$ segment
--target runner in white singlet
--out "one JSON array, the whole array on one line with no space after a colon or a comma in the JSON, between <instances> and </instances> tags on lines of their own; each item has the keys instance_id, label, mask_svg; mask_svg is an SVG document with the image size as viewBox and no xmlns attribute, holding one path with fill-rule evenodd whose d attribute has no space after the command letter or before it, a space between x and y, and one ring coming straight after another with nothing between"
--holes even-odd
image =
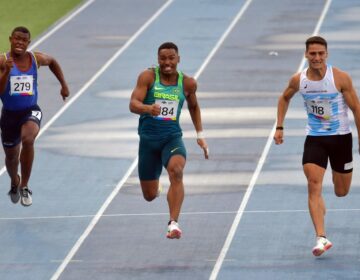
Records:
<instances>
[{"instance_id":1,"label":"runner in white singlet","mask_svg":"<svg viewBox=\"0 0 360 280\"><path fill-rule=\"evenodd\" d=\"M298 91L302 94L306 111L308 115L308 121L306 130L307 136L305 141L303 157L303 169L308 182L308 202L310 214L316 232L316 243L311 252L316 256L320 256L333 245L326 237L324 217L326 209L322 193L323 178L329 161L332 169L335 194L340 197L348 195L351 183L353 167L352 158L352 136L347 112L349 107L353 113L358 135L360 131L360 104L350 76L345 72L326 64L328 53L326 40L319 36L312 36L306 42L305 56L308 61L308 68L303 71L292 76L287 87L279 98L278 105L276 132L274 136L275 144L283 144L284 130L284 120L291 99Z\"/></svg>"}]
</instances>

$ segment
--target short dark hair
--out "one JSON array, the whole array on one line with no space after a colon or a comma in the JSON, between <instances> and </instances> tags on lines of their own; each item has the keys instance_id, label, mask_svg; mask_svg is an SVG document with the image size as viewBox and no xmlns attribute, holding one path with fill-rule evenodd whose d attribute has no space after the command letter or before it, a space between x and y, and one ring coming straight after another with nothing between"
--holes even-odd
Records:
<instances>
[{"instance_id":1,"label":"short dark hair","mask_svg":"<svg viewBox=\"0 0 360 280\"><path fill-rule=\"evenodd\" d=\"M175 53L178 53L178 49L177 45L172 42L166 42L162 44L161 44L158 49L158 55L162 49L173 49L177 52Z\"/></svg>"},{"instance_id":2,"label":"short dark hair","mask_svg":"<svg viewBox=\"0 0 360 280\"><path fill-rule=\"evenodd\" d=\"M314 44L319 44L325 46L326 50L327 48L327 41L323 38L319 36L313 36L307 39L305 44L306 46L306 50L308 50L309 46L309 45Z\"/></svg>"},{"instance_id":3,"label":"short dark hair","mask_svg":"<svg viewBox=\"0 0 360 280\"><path fill-rule=\"evenodd\" d=\"M11 37L15 32L20 32L22 33L29 34L29 38L31 37L31 33L30 33L29 29L23 26L17 26L19 27L15 27L11 33Z\"/></svg>"}]
</instances>

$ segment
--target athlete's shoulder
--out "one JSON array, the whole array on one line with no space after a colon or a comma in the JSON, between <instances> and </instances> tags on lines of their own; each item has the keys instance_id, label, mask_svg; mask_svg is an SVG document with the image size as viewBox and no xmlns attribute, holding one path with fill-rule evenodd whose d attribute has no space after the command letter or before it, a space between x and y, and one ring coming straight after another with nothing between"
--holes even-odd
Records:
<instances>
[{"instance_id":1,"label":"athlete's shoulder","mask_svg":"<svg viewBox=\"0 0 360 280\"><path fill-rule=\"evenodd\" d=\"M298 89L299 87L301 76L302 72L296 72L298 73L294 73L291 77L289 81L289 86L290 86L294 89Z\"/></svg>"},{"instance_id":2,"label":"athlete's shoulder","mask_svg":"<svg viewBox=\"0 0 360 280\"><path fill-rule=\"evenodd\" d=\"M352 88L352 80L349 74L346 72L336 67L332 67L333 71L333 75L335 84L340 91L347 88Z\"/></svg>"},{"instance_id":3,"label":"athlete's shoulder","mask_svg":"<svg viewBox=\"0 0 360 280\"><path fill-rule=\"evenodd\" d=\"M332 69L334 77L337 76L341 77L339 78L347 77L350 75L346 72L337 67L333 67L332 65Z\"/></svg>"},{"instance_id":4,"label":"athlete's shoulder","mask_svg":"<svg viewBox=\"0 0 360 280\"><path fill-rule=\"evenodd\" d=\"M153 68L149 68L144 70L139 74L138 79L141 83L147 84L151 84L154 83L155 79L155 69Z\"/></svg>"},{"instance_id":5,"label":"athlete's shoulder","mask_svg":"<svg viewBox=\"0 0 360 280\"><path fill-rule=\"evenodd\" d=\"M183 74L183 80L184 88L187 89L196 89L197 87L197 83L196 79L192 77L185 74Z\"/></svg>"}]
</instances>

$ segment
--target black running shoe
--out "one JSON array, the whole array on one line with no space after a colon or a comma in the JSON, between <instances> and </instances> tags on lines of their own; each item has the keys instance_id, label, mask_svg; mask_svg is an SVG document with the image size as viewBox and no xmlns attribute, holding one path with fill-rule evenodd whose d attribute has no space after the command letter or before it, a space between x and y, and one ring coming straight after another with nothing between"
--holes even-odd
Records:
<instances>
[{"instance_id":1,"label":"black running shoe","mask_svg":"<svg viewBox=\"0 0 360 280\"><path fill-rule=\"evenodd\" d=\"M17 185L11 184L10 189L8 193L9 197L10 195L11 202L15 204L18 203L18 202L20 198L19 187L20 183L21 179L20 181L20 176L18 175L19 180Z\"/></svg>"}]
</instances>

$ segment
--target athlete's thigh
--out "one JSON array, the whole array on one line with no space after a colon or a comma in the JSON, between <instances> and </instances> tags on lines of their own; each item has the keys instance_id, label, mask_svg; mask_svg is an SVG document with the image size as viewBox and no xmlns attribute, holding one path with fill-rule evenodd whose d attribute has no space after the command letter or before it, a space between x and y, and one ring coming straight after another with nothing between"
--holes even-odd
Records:
<instances>
[{"instance_id":1,"label":"athlete's thigh","mask_svg":"<svg viewBox=\"0 0 360 280\"><path fill-rule=\"evenodd\" d=\"M1 129L1 133L2 143L4 148L11 148L16 146L20 143L21 139L21 124L22 115L19 113L15 112L11 112L3 110L1 116L0 125Z\"/></svg>"},{"instance_id":2,"label":"athlete's thigh","mask_svg":"<svg viewBox=\"0 0 360 280\"><path fill-rule=\"evenodd\" d=\"M145 139L147 138L140 137L138 156L139 157L138 162L138 173L140 180L144 181L149 180L156 180L160 177L162 169L161 152L161 148L156 141Z\"/></svg>"},{"instance_id":3,"label":"athlete's thigh","mask_svg":"<svg viewBox=\"0 0 360 280\"><path fill-rule=\"evenodd\" d=\"M309 163L317 165L325 169L327 168L328 158L328 153L324 140L326 136L307 136L304 145L304 149L302 163L304 165Z\"/></svg>"},{"instance_id":4,"label":"athlete's thigh","mask_svg":"<svg viewBox=\"0 0 360 280\"><path fill-rule=\"evenodd\" d=\"M332 170L341 173L348 173L352 172L353 168L352 144L352 134L347 134L345 135L336 135L332 140L330 144L330 152L329 157Z\"/></svg>"},{"instance_id":5,"label":"athlete's thigh","mask_svg":"<svg viewBox=\"0 0 360 280\"><path fill-rule=\"evenodd\" d=\"M177 156L181 156L184 160L183 166L184 164L185 166L186 155L187 155L185 146L181 136L172 138L163 146L162 151L161 158L162 156L162 162L165 168L167 168L171 158L176 155Z\"/></svg>"},{"instance_id":6,"label":"athlete's thigh","mask_svg":"<svg viewBox=\"0 0 360 280\"><path fill-rule=\"evenodd\" d=\"M337 196L345 196L349 191L351 185L352 177L352 172L342 173L337 172L333 170L332 173L333 177L334 189Z\"/></svg>"}]
</instances>

